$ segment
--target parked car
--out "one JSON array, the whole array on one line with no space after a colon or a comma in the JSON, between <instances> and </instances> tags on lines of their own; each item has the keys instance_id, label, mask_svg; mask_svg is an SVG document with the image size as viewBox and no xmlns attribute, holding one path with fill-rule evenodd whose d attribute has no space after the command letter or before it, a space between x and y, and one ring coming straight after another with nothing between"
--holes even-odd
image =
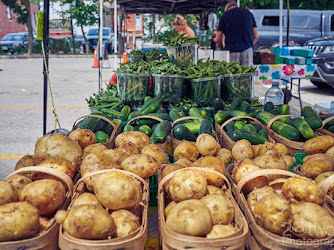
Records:
<instances>
[{"instance_id":1,"label":"parked car","mask_svg":"<svg viewBox=\"0 0 334 250\"><path fill-rule=\"evenodd\" d=\"M314 56L313 61L317 64L317 68L310 80L316 86L320 88L329 87L334 87L334 36L331 37L314 39L313 39L305 43L304 47L314 50ZM334 30L334 20L333 18L332 27Z\"/></svg>"},{"instance_id":2,"label":"parked car","mask_svg":"<svg viewBox=\"0 0 334 250\"><path fill-rule=\"evenodd\" d=\"M87 39L89 47L90 52L92 52L93 53L95 48L97 48L97 45L99 33L99 29L97 28L91 28L87 33ZM113 44L114 37L112 32L111 34L111 29L107 27L104 27L103 30L103 43L105 43L108 52L110 55L113 51ZM84 50L85 52L85 43L83 40L83 44Z\"/></svg>"},{"instance_id":3,"label":"parked car","mask_svg":"<svg viewBox=\"0 0 334 250\"><path fill-rule=\"evenodd\" d=\"M299 9L292 9L290 12L290 21L289 42L292 41L296 44L302 45L309 40L322 37L334 36L334 11L307 10ZM258 28L259 40L255 46L255 50L264 46L270 47L274 44L279 42L279 9L258 9L256 10L252 10ZM283 10L283 41L286 41L287 25L287 10Z\"/></svg>"},{"instance_id":4,"label":"parked car","mask_svg":"<svg viewBox=\"0 0 334 250\"><path fill-rule=\"evenodd\" d=\"M10 33L5 35L0 41L0 46L4 52L9 53L14 53L15 49L19 47L20 47L24 48L28 46L29 41L29 37L28 32L22 32L18 33Z\"/></svg>"}]
</instances>

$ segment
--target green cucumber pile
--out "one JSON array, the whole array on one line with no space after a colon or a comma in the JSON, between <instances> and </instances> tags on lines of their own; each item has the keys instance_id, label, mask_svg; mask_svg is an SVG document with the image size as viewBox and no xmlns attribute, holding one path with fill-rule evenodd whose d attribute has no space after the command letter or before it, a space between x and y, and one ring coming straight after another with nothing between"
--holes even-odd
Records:
<instances>
[{"instance_id":1,"label":"green cucumber pile","mask_svg":"<svg viewBox=\"0 0 334 250\"><path fill-rule=\"evenodd\" d=\"M334 119L328 122L324 125L324 129L328 130L330 132L334 133ZM321 120L323 121L328 118L332 116L320 115Z\"/></svg>"}]
</instances>

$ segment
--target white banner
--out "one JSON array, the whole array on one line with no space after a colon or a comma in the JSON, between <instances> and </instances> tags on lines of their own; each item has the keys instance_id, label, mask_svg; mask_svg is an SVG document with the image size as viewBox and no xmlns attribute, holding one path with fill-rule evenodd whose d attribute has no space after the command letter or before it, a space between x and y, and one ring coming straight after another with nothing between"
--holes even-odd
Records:
<instances>
[{"instance_id":1,"label":"white banner","mask_svg":"<svg viewBox=\"0 0 334 250\"><path fill-rule=\"evenodd\" d=\"M65 21L61 19L54 19L49 21L49 37L52 38L57 39L61 39L72 36L71 26L71 22L68 20Z\"/></svg>"}]
</instances>

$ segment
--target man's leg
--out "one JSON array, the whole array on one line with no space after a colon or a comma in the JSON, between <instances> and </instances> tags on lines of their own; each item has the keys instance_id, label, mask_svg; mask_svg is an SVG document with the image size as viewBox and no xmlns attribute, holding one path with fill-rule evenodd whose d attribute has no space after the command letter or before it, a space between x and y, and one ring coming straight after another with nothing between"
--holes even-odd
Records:
<instances>
[{"instance_id":1,"label":"man's leg","mask_svg":"<svg viewBox=\"0 0 334 250\"><path fill-rule=\"evenodd\" d=\"M253 49L251 48L249 48L245 50L240 53L240 65L246 65L247 67L251 67L249 66L253 65Z\"/></svg>"},{"instance_id":2,"label":"man's leg","mask_svg":"<svg viewBox=\"0 0 334 250\"><path fill-rule=\"evenodd\" d=\"M230 53L230 62L236 61L240 63L240 52L234 52Z\"/></svg>"}]
</instances>

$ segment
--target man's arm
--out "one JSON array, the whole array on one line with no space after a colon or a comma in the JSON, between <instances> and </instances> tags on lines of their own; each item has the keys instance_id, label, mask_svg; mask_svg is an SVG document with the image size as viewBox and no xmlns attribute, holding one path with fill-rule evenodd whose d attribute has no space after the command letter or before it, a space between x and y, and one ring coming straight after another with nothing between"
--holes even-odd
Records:
<instances>
[{"instance_id":1,"label":"man's arm","mask_svg":"<svg viewBox=\"0 0 334 250\"><path fill-rule=\"evenodd\" d=\"M222 38L223 34L222 31L217 31L216 34L216 38L215 36L214 40L220 49L223 50Z\"/></svg>"},{"instance_id":2,"label":"man's arm","mask_svg":"<svg viewBox=\"0 0 334 250\"><path fill-rule=\"evenodd\" d=\"M255 45L259 38L258 33L257 27L254 27L253 30L253 45Z\"/></svg>"}]
</instances>

